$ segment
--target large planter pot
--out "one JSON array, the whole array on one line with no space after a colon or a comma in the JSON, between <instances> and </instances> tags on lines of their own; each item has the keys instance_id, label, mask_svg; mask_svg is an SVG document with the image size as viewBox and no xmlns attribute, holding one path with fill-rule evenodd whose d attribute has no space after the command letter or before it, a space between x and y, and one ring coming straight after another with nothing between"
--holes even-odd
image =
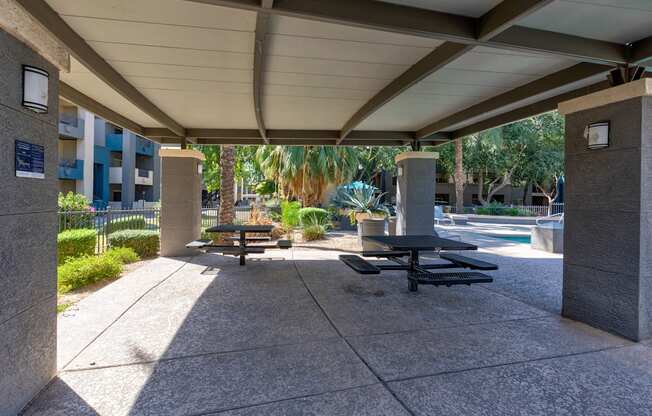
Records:
<instances>
[{"instance_id":1,"label":"large planter pot","mask_svg":"<svg viewBox=\"0 0 652 416\"><path fill-rule=\"evenodd\" d=\"M379 245L372 242L365 241L362 237L367 236L374 236L385 235L385 227L386 223L385 218L367 218L358 223L358 234L364 251L377 250L382 248Z\"/></svg>"}]
</instances>

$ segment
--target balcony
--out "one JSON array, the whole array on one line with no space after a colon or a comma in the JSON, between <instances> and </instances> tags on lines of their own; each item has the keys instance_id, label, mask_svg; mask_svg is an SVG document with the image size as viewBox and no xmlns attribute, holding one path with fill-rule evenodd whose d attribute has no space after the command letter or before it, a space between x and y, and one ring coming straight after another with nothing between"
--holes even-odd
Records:
<instances>
[{"instance_id":1,"label":"balcony","mask_svg":"<svg viewBox=\"0 0 652 416\"><path fill-rule=\"evenodd\" d=\"M153 157L154 155L154 145L151 141L138 137L136 143L136 153L142 155Z\"/></svg>"},{"instance_id":2,"label":"balcony","mask_svg":"<svg viewBox=\"0 0 652 416\"><path fill-rule=\"evenodd\" d=\"M112 134L107 134L106 137L106 143L105 147L107 148L111 151L117 151L121 152L123 149L123 137L122 133L116 133Z\"/></svg>"},{"instance_id":3,"label":"balcony","mask_svg":"<svg viewBox=\"0 0 652 416\"><path fill-rule=\"evenodd\" d=\"M153 185L153 171L145 169L140 169L136 168L135 171L134 181L136 185ZM123 167L110 167L109 172L109 184L123 184Z\"/></svg>"},{"instance_id":4,"label":"balcony","mask_svg":"<svg viewBox=\"0 0 652 416\"><path fill-rule=\"evenodd\" d=\"M153 172L152 170L140 169L136 168L135 179L135 184L138 185L153 185Z\"/></svg>"},{"instance_id":5,"label":"balcony","mask_svg":"<svg viewBox=\"0 0 652 416\"><path fill-rule=\"evenodd\" d=\"M109 172L109 183L112 184L122 184L123 180L122 169L124 168L120 167L110 167Z\"/></svg>"},{"instance_id":6,"label":"balcony","mask_svg":"<svg viewBox=\"0 0 652 416\"><path fill-rule=\"evenodd\" d=\"M79 140L84 139L84 120L79 118L64 118L59 121L59 134L62 139Z\"/></svg>"},{"instance_id":7,"label":"balcony","mask_svg":"<svg viewBox=\"0 0 652 416\"><path fill-rule=\"evenodd\" d=\"M83 179L83 160L75 160L73 161L63 160L59 162L59 179L78 180Z\"/></svg>"}]
</instances>

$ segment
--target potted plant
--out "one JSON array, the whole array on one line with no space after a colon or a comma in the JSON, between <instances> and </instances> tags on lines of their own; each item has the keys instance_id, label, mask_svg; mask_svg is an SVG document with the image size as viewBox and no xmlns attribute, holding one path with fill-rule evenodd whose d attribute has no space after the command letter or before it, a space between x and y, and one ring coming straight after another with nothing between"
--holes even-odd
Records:
<instances>
[{"instance_id":1,"label":"potted plant","mask_svg":"<svg viewBox=\"0 0 652 416\"><path fill-rule=\"evenodd\" d=\"M380 235L384 234L385 220L389 213L388 207L381 201L384 194L380 194L376 195L376 189L372 187L366 187L351 190L343 188L338 191L337 199L342 206L346 207L349 211L349 216L352 223L357 223L358 234L359 238L366 235Z\"/></svg>"}]
</instances>

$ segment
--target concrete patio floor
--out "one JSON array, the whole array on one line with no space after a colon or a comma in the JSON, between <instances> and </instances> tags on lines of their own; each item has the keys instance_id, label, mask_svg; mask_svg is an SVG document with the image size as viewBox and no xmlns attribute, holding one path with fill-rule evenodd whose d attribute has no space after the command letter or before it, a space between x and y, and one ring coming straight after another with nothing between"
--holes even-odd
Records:
<instances>
[{"instance_id":1,"label":"concrete patio floor","mask_svg":"<svg viewBox=\"0 0 652 416\"><path fill-rule=\"evenodd\" d=\"M651 415L652 349L649 343L636 344L559 316L561 257L531 250L527 246L467 236L485 248L473 256L500 263L493 285L445 288L421 287L419 293L410 293L403 273L389 271L379 276L359 276L337 260L337 251L305 249L271 251L239 268L237 260L216 255L203 255L186 259L161 258L93 294L59 317L59 375L25 410L26 415L483 415Z\"/></svg>"}]
</instances>

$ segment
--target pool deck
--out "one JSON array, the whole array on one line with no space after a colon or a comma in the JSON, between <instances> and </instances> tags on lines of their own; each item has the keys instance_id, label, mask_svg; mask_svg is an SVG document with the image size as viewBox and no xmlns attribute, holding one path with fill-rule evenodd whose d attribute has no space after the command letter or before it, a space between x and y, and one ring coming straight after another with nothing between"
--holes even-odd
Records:
<instances>
[{"instance_id":1,"label":"pool deck","mask_svg":"<svg viewBox=\"0 0 652 416\"><path fill-rule=\"evenodd\" d=\"M466 233L463 240L478 243L482 249L470 255L500 264L493 284L447 288L421 287L418 293L409 292L402 272L387 272L377 276L358 276L337 259L338 251L298 248L255 256L242 268L234 258L209 255L175 259L160 258L93 294L59 317L59 374L25 411L26 415L370 415L649 415L652 384L652 343L637 344L559 316L562 261L559 255L533 251L524 245Z\"/></svg>"}]
</instances>

